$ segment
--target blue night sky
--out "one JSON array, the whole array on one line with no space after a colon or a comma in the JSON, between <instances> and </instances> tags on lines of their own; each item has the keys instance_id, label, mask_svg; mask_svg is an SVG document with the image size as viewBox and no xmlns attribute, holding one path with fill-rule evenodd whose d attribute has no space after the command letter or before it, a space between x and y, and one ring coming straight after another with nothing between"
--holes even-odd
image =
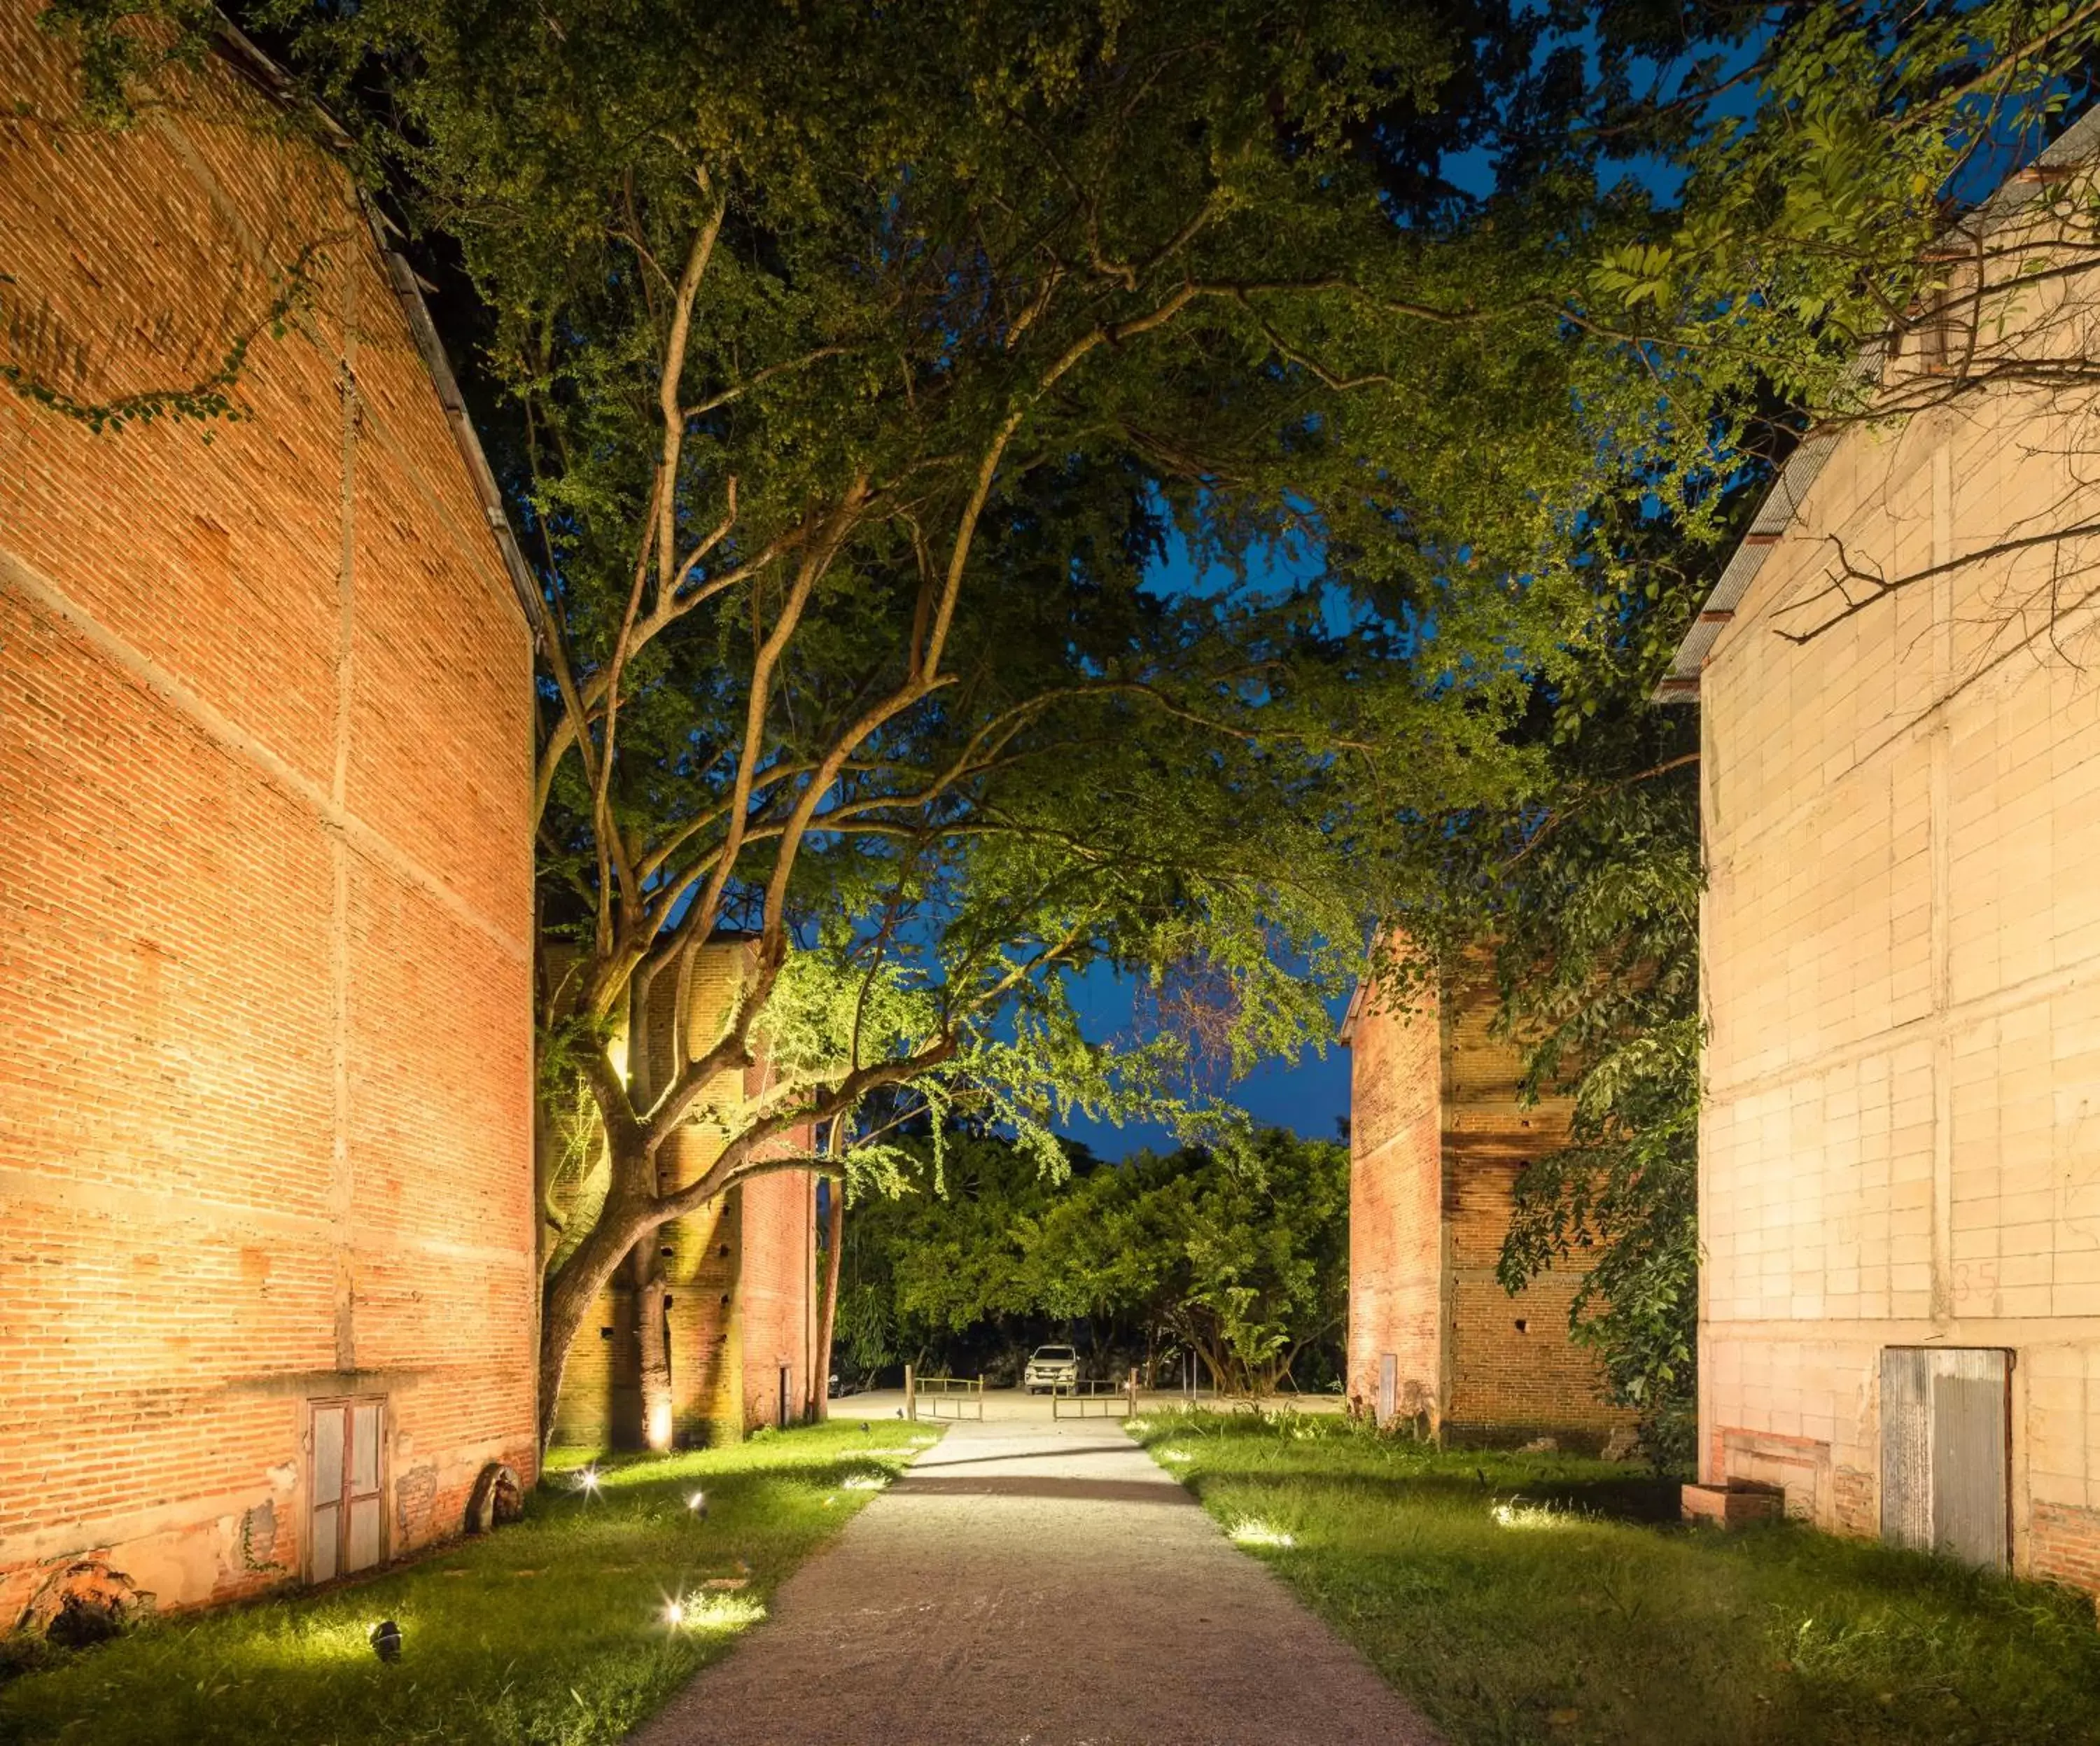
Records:
<instances>
[{"instance_id":1,"label":"blue night sky","mask_svg":"<svg viewBox=\"0 0 2100 1746\"><path fill-rule=\"evenodd\" d=\"M1348 1056L1332 1042L1346 1005L1346 999L1334 1003L1324 1056L1309 1051L1299 1062L1266 1062L1226 1095L1264 1125L1288 1127L1307 1139L1332 1139L1338 1134L1337 1122L1348 1113ZM1102 966L1075 980L1072 993L1087 1035L1096 1041L1112 1038L1132 1030L1134 985ZM1098 1157L1117 1161L1140 1149L1171 1149L1175 1143L1170 1133L1158 1123L1116 1127L1095 1121L1073 1121L1061 1131L1088 1145ZM1291 544L1248 553L1246 582L1258 589L1272 579L1278 586L1315 579L1325 570L1325 554L1309 545ZM1166 593L1205 592L1226 585L1232 578L1199 573L1186 548L1177 540L1149 577L1148 585Z\"/></svg>"},{"instance_id":2,"label":"blue night sky","mask_svg":"<svg viewBox=\"0 0 2100 1746\"><path fill-rule=\"evenodd\" d=\"M1337 1138L1337 1121L1349 1113L1348 1053L1333 1043L1331 1030L1324 1058L1311 1052L1298 1063L1268 1062L1229 1092L1231 1101L1248 1111L1263 1125L1289 1127L1308 1139ZM1074 997L1090 1038L1111 1037L1131 1027L1133 984L1100 970L1075 982ZM1155 1124L1118 1127L1096 1122L1074 1121L1064 1125L1061 1132L1087 1144L1098 1157L1115 1161L1140 1149L1171 1150L1176 1142L1165 1129ZM1346 999L1335 1001L1331 1011L1334 1029L1339 1030Z\"/></svg>"}]
</instances>

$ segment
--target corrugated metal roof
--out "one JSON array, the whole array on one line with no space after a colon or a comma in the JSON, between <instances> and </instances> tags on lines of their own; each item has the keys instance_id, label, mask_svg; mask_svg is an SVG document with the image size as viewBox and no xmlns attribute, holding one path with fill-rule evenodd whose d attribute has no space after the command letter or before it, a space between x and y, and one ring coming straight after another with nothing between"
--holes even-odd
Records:
<instances>
[{"instance_id":1,"label":"corrugated metal roof","mask_svg":"<svg viewBox=\"0 0 2100 1746\"><path fill-rule=\"evenodd\" d=\"M1669 672L1656 688L1655 699L1665 703L1692 703L1697 699L1701 671L1723 628L1731 621L1770 552L1790 527L1821 471L1842 439L1842 431L1810 435L1793 451L1769 490L1743 539L1679 646ZM2085 114L2028 165L2016 172L1963 222L2000 222L2030 202L2045 183L2046 171L2100 158L2100 106ZM1864 350L1852 368L1855 382L1880 373L1885 347L1878 341Z\"/></svg>"}]
</instances>

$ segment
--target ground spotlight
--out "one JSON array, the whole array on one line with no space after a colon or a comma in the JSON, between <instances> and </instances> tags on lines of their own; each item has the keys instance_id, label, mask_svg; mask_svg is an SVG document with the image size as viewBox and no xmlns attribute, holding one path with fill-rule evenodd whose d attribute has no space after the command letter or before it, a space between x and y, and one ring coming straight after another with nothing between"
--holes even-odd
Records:
<instances>
[{"instance_id":1,"label":"ground spotlight","mask_svg":"<svg viewBox=\"0 0 2100 1746\"><path fill-rule=\"evenodd\" d=\"M368 1639L376 1655L382 1661L390 1662L398 1660L401 1653L403 1639L400 1626L391 1619L373 1625L368 1634Z\"/></svg>"},{"instance_id":2,"label":"ground spotlight","mask_svg":"<svg viewBox=\"0 0 2100 1746\"><path fill-rule=\"evenodd\" d=\"M682 1601L676 1598L667 1602L664 1610L664 1616L667 1625L675 1629L683 1625L686 1617L686 1610Z\"/></svg>"},{"instance_id":3,"label":"ground spotlight","mask_svg":"<svg viewBox=\"0 0 2100 1746\"><path fill-rule=\"evenodd\" d=\"M689 1510L699 1519L704 1521L708 1518L708 1505L704 1491L696 1491L690 1494L688 1501Z\"/></svg>"},{"instance_id":4,"label":"ground spotlight","mask_svg":"<svg viewBox=\"0 0 2100 1746\"><path fill-rule=\"evenodd\" d=\"M594 1495L598 1492L601 1484L600 1475L593 1465L582 1469L578 1476L577 1483L579 1488L587 1494Z\"/></svg>"}]
</instances>

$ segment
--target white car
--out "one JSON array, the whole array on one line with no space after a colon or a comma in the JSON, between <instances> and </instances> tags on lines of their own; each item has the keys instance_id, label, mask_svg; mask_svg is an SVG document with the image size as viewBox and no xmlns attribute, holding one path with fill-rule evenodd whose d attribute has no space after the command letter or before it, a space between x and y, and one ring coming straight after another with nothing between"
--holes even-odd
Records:
<instances>
[{"instance_id":1,"label":"white car","mask_svg":"<svg viewBox=\"0 0 2100 1746\"><path fill-rule=\"evenodd\" d=\"M1027 1392L1033 1394L1042 1391L1072 1391L1079 1381L1079 1369L1075 1349L1069 1345L1047 1345L1037 1347L1025 1366L1023 1382Z\"/></svg>"}]
</instances>

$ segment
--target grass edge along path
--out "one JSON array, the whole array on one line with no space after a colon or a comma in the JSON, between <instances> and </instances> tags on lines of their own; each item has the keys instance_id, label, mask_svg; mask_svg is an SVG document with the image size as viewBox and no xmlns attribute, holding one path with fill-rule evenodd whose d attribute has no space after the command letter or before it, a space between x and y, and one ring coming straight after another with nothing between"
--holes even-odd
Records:
<instances>
[{"instance_id":1,"label":"grass edge along path","mask_svg":"<svg viewBox=\"0 0 2100 1746\"><path fill-rule=\"evenodd\" d=\"M778 1583L826 1541L936 1436L923 1426L846 1417L824 1426L760 1434L741 1445L654 1457L589 1457L557 1449L521 1523L327 1589L153 1621L117 1642L47 1659L0 1688L0 1741L124 1740L130 1746L298 1740L304 1746L595 1746L620 1739L761 1618ZM387 1618L402 1627L399 1660L382 1664L367 1640L373 1624Z\"/></svg>"},{"instance_id":2,"label":"grass edge along path","mask_svg":"<svg viewBox=\"0 0 2100 1746\"><path fill-rule=\"evenodd\" d=\"M1674 1523L1676 1488L1624 1467L1580 1458L1435 1448L1383 1435L1337 1418L1174 1411L1133 1420L1132 1435L1187 1485L1242 1548L1260 1558L1432 1718L1452 1746L2053 1746L2100 1740L2100 1643L2092 1600L2068 1590L1980 1575L1926 1557L1785 1524L1726 1535Z\"/></svg>"}]
</instances>

